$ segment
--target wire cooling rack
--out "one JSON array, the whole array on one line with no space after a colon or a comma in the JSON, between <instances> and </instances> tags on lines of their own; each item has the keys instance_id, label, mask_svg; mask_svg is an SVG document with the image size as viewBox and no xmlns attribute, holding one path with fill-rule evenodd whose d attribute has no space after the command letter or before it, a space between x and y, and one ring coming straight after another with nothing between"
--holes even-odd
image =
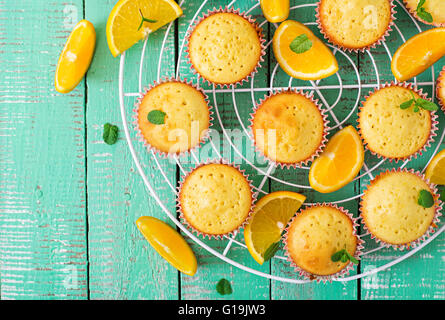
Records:
<instances>
[{"instance_id":1,"label":"wire cooling rack","mask_svg":"<svg viewBox=\"0 0 445 320\"><path fill-rule=\"evenodd\" d=\"M274 87L273 83L279 67L277 63L271 70L270 87L258 88L254 86L254 79L250 79L250 88L237 88L219 89L215 87L205 90L207 94L213 96L216 117L224 137L238 156L258 174L264 176L259 185L255 187L256 193L267 194L263 189L268 178L286 186L304 189L312 189L307 185L301 185L273 176L274 164L269 164L266 169L258 167L243 154L232 141L223 123L221 113L217 103L219 93L231 93L233 98L233 108L242 129L247 136L251 138L251 134L244 124L239 112L236 100L236 93L251 92L252 106L256 106L255 92L267 93L274 90L292 87L297 89L308 90L316 94L335 124L328 129L331 130L340 129L357 111L363 89L369 90L379 87L381 83L378 67L371 51L367 50L365 54L369 57L375 72L376 82L371 84L367 83L362 83L358 69L354 61L344 52L331 45L327 44L336 56L342 55L351 66L357 79L357 84L344 84L339 74L335 74L339 84L319 86L319 81L310 81L307 86L292 86L293 78L289 79L288 87ZM131 155L147 189L167 216L189 237L199 245L215 256L228 263L247 272L266 278L284 282L300 284L309 282L309 280L303 279L296 274L291 278L272 275L247 266L242 262L238 262L226 256L233 245L239 246L247 250L246 245L240 241L236 239L236 235L232 237L226 237L227 244L221 253L190 232L176 217L176 212L171 212L163 203L140 163L140 157L136 151L132 142L128 125L125 102L125 97L139 97L142 91L143 65L147 44L147 39L143 45L140 60L138 88L131 92L124 92L125 68L125 53L120 57L119 78L119 96L120 108L124 131ZM351 281L374 274L397 264L413 255L438 237L445 229L444 223L433 235L416 247L404 253L390 262L385 264L355 275L333 279L333 281ZM343 120L339 120L335 113L335 108L339 103L343 93L348 89L357 89L357 96L354 106ZM169 188L176 196L177 190L167 177L166 173L160 164L157 154L153 151L149 151L154 162ZM355 178L354 181L366 176L373 180L374 173L386 160L380 160L371 167L365 163L363 173ZM158 61L157 80L160 81L161 68L165 46L173 24L167 26ZM185 41L185 35L183 40L180 39L176 78L179 78L180 66L187 63L183 56ZM209 0L205 0L195 12L188 26L186 36L201 13ZM322 92L325 90L337 90L338 96L333 104L329 104ZM435 78L434 67L431 67L432 82L419 82L414 77L414 83L419 86L431 86L434 97ZM445 137L445 127L438 136L439 142L423 171L437 152ZM354 194L349 197L331 202L333 204L341 204L360 198L363 194ZM307 7L313 7L315 12L316 3L292 6L290 10L297 10ZM405 37L397 25L396 19L393 31L405 42ZM362 257L382 249L385 246L369 249L365 249ZM259 7L259 0L255 2L246 12L248 14L253 10ZM211 138L209 142L219 158L222 157ZM176 156L174 160L184 175L186 171ZM416 20L410 16L412 23L420 33L422 30ZM191 156L195 164L199 163L196 153L192 151ZM383 46L391 61L392 54L384 42ZM399 0L394 1L409 15L408 11ZM272 259L279 259L287 261L286 257L276 256ZM236 0L234 0L227 7L236 7ZM301 167L293 170L308 170L310 167ZM404 168L409 162L405 161L399 168ZM307 22L307 26L316 25L316 22ZM267 21L260 23L262 27ZM369 234L361 234L361 238ZM269 48L271 41L265 47ZM184 0L179 5L184 5ZM272 28L278 25L272 24Z\"/></svg>"}]
</instances>

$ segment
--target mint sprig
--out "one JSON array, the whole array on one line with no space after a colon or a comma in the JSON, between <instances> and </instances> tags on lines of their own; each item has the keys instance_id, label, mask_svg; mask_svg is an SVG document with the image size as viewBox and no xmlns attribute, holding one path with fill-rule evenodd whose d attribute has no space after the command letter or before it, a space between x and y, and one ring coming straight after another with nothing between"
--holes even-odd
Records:
<instances>
[{"instance_id":1,"label":"mint sprig","mask_svg":"<svg viewBox=\"0 0 445 320\"><path fill-rule=\"evenodd\" d=\"M359 263L358 260L345 249L343 249L335 253L331 256L331 260L334 262L342 261L340 262L345 263L348 261L351 261L352 263L357 264Z\"/></svg>"},{"instance_id":2,"label":"mint sprig","mask_svg":"<svg viewBox=\"0 0 445 320\"><path fill-rule=\"evenodd\" d=\"M434 103L428 100L426 100L422 98L416 99L413 93L410 90L411 96L412 94L412 99L409 100L402 103L399 107L404 110L410 108L414 103L414 106L413 111L416 113L420 111L420 109L423 109L429 111L434 111L438 110L438 106Z\"/></svg>"},{"instance_id":3,"label":"mint sprig","mask_svg":"<svg viewBox=\"0 0 445 320\"><path fill-rule=\"evenodd\" d=\"M420 19L425 20L425 21L431 23L433 22L433 18L431 14L428 12L426 10L423 6L425 4L426 0L420 0L416 9L416 12Z\"/></svg>"},{"instance_id":4,"label":"mint sprig","mask_svg":"<svg viewBox=\"0 0 445 320\"><path fill-rule=\"evenodd\" d=\"M111 145L115 144L118 138L118 134L119 130L118 127L109 123L107 123L104 125L103 136L103 140L106 144Z\"/></svg>"},{"instance_id":5,"label":"mint sprig","mask_svg":"<svg viewBox=\"0 0 445 320\"><path fill-rule=\"evenodd\" d=\"M275 242L277 243L273 243L266 251L264 255L264 261L268 261L273 257L274 257L276 253L280 248L280 242Z\"/></svg>"},{"instance_id":6,"label":"mint sprig","mask_svg":"<svg viewBox=\"0 0 445 320\"><path fill-rule=\"evenodd\" d=\"M306 34L302 34L298 36L290 43L290 49L294 52L298 54L304 53L305 52L312 48L312 42L308 37Z\"/></svg>"},{"instance_id":7,"label":"mint sprig","mask_svg":"<svg viewBox=\"0 0 445 320\"><path fill-rule=\"evenodd\" d=\"M139 26L137 30L139 31L142 27L144 22L153 23L155 23L159 21L145 18L140 8L139 10L141 17L141 21Z\"/></svg>"},{"instance_id":8,"label":"mint sprig","mask_svg":"<svg viewBox=\"0 0 445 320\"><path fill-rule=\"evenodd\" d=\"M147 116L147 120L151 123L157 125L161 125L165 123L165 121L166 113L160 110L153 110L149 112Z\"/></svg>"},{"instance_id":9,"label":"mint sprig","mask_svg":"<svg viewBox=\"0 0 445 320\"><path fill-rule=\"evenodd\" d=\"M419 192L418 200L418 204L425 208L431 208L435 203L435 201L433 195L428 191L424 189Z\"/></svg>"},{"instance_id":10,"label":"mint sprig","mask_svg":"<svg viewBox=\"0 0 445 320\"><path fill-rule=\"evenodd\" d=\"M218 284L217 282L216 288L217 292L221 295L228 295L232 294L233 291L230 283L228 280L223 278L224 279L219 280Z\"/></svg>"}]
</instances>

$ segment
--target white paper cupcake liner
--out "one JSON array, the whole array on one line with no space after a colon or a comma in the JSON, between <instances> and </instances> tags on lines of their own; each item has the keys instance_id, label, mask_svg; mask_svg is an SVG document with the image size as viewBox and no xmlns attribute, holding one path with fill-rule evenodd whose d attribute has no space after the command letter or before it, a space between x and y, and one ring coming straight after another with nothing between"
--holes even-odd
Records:
<instances>
[{"instance_id":1,"label":"white paper cupcake liner","mask_svg":"<svg viewBox=\"0 0 445 320\"><path fill-rule=\"evenodd\" d=\"M199 18L190 31L186 34L186 56L187 60L190 65L190 68L193 73L198 76L198 78L209 85L215 85L221 88L228 88L232 85L235 87L249 81L258 71L261 67L261 65L264 61L264 57L266 54L265 40L262 29L250 15L248 15L244 12L240 12L240 10L226 7L220 7L219 9L215 8L213 10L209 10L206 14ZM190 39L196 27L205 19L212 15L216 14L218 13L231 13L239 15L245 19L254 26L257 32L258 36L260 40L261 48L260 56L258 60L257 64L250 74L238 81L233 83L227 84L222 83L214 82L206 78L197 71L193 65L190 55L189 49Z\"/></svg>"},{"instance_id":2,"label":"white paper cupcake liner","mask_svg":"<svg viewBox=\"0 0 445 320\"><path fill-rule=\"evenodd\" d=\"M363 47L357 48L353 48L347 47L336 41L331 37L330 37L328 33L325 29L321 22L320 13L320 6L322 1L318 1L316 9L316 21L320 31L323 35L325 39L343 51L356 52L364 52L384 43L386 38L392 30L395 24L394 22L396 18L395 15L396 14L395 7L393 0L390 0L391 10L391 18L387 28L384 34L372 44Z\"/></svg>"},{"instance_id":3,"label":"white paper cupcake liner","mask_svg":"<svg viewBox=\"0 0 445 320\"><path fill-rule=\"evenodd\" d=\"M360 216L362 220L362 224L364 228L376 242L376 243L385 247L390 247L396 250L403 250L407 249L414 248L428 238L434 233L436 228L438 227L439 219L442 214L441 212L443 204L440 199L436 185L432 183L430 183L428 179L426 179L424 175L419 172L412 169L410 170L406 169L396 169L394 168L381 173L371 181L367 188L364 192L364 195L371 188L374 183L384 176L391 173L404 172L412 173L416 175L427 183L429 187L433 194L435 201L435 206L436 208L434 217L430 226L427 230L422 236L415 240L408 243L402 244L392 244L384 241L376 236L369 230L363 217L363 196L360 204Z\"/></svg>"},{"instance_id":4,"label":"white paper cupcake liner","mask_svg":"<svg viewBox=\"0 0 445 320\"><path fill-rule=\"evenodd\" d=\"M422 99L431 100L427 98L427 94L423 93L422 89L419 89L411 83L403 82L396 82L392 81L391 83L387 83L383 84L378 88L370 92L365 98L362 102L362 105L359 109L359 116L357 120L358 124L359 133L364 143L365 148L370 151L372 155L376 156L379 158L389 160L389 162L395 162L407 160L408 161L415 159L423 154L431 145L434 141L434 139L437 135L438 126L439 122L437 120L438 116L435 111L430 112L431 120L431 125L430 134L428 138L423 147L414 153L405 157L395 157L393 158L384 156L370 149L366 139L363 134L360 124L360 115L363 109L365 103L370 97L381 89L390 87L397 86L409 89L419 95Z\"/></svg>"},{"instance_id":5,"label":"white paper cupcake liner","mask_svg":"<svg viewBox=\"0 0 445 320\"><path fill-rule=\"evenodd\" d=\"M249 176L245 173L245 170L241 170L240 167L232 163L225 159L220 159L216 160L208 160L205 162L197 165L183 176L179 184L176 200L177 211L182 223L190 230L203 238L216 239L222 240L225 236L233 236L240 232L240 230L244 228L250 219L252 215L255 205L257 199L258 193L254 191L254 187L251 180L249 180ZM248 183L250 187L251 195L251 207L249 212L245 219L238 227L231 231L227 233L221 234L212 234L206 233L195 228L192 224L188 222L184 214L180 199L180 195L183 185L187 179L195 170L209 164L223 164L234 168L238 170L244 177Z\"/></svg>"},{"instance_id":6,"label":"white paper cupcake liner","mask_svg":"<svg viewBox=\"0 0 445 320\"><path fill-rule=\"evenodd\" d=\"M293 217L287 226L285 230L285 234L283 240L285 244L284 249L287 260L299 275L309 280L314 280L318 282L323 281L323 283L330 282L334 281L332 279L343 277L349 275L350 271L354 269L354 263L350 261L343 269L336 273L329 275L319 275L313 274L303 269L296 264L291 257L287 244L288 240L288 233L289 229L294 221L298 216L304 212L304 210L301 210ZM359 226L357 218L354 218L352 214L346 209L342 207L338 207L337 205L323 203L311 206L311 208L316 207L329 207L337 209L347 216L352 221L353 229L353 235L357 238L357 243L356 250L353 257L360 261L361 256L363 252L363 245L364 241L361 239L357 233L357 230Z\"/></svg>"},{"instance_id":7,"label":"white paper cupcake liner","mask_svg":"<svg viewBox=\"0 0 445 320\"><path fill-rule=\"evenodd\" d=\"M136 132L136 136L140 142L142 142L149 152L153 151L154 153L163 158L175 157L179 157L190 154L200 148L209 138L209 131L213 124L213 114L212 107L210 105L208 97L203 90L192 83L192 81L187 81L186 77L184 80L179 80L173 77L163 77L160 81L156 81L148 86L144 88L143 92L141 92L135 103L133 111L133 125ZM141 131L138 121L138 117L140 105L143 99L148 92L154 88L162 84L168 83L171 82L182 83L192 87L198 91L202 94L207 104L209 111L209 127L201 138L199 143L188 150L181 152L177 153L173 152L167 152L160 150L153 146L146 140Z\"/></svg>"},{"instance_id":8,"label":"white paper cupcake liner","mask_svg":"<svg viewBox=\"0 0 445 320\"><path fill-rule=\"evenodd\" d=\"M251 134L251 139L254 147L257 152L265 159L276 166L287 169L300 167L314 161L314 159L320 155L324 149L327 143L328 127L329 122L327 113L321 106L318 99L314 99L313 95L306 93L301 90L297 90L293 88L290 88L282 90L277 90L267 95L262 99L259 102L254 108L252 113L250 114L249 123L249 130ZM253 122L257 111L265 101L274 96L285 92L290 92L298 94L303 96L307 98L313 102L318 108L323 119L324 124L323 135L322 139L319 146L315 152L308 158L296 163L287 163L278 161L273 159L269 157L260 149L258 147L254 138L253 129Z\"/></svg>"}]
</instances>

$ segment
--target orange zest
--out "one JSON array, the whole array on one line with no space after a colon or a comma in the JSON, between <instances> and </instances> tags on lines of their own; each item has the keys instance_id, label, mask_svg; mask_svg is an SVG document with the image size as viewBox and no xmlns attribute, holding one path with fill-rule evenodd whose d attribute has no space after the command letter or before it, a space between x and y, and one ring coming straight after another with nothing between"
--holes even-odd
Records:
<instances>
[{"instance_id":1,"label":"orange zest","mask_svg":"<svg viewBox=\"0 0 445 320\"><path fill-rule=\"evenodd\" d=\"M360 171L364 162L364 148L359 135L353 126L348 126L338 132L331 138L321 156L312 163L309 174L309 181L312 188L322 193L327 193L335 191L341 188L353 180L353 179Z\"/></svg>"},{"instance_id":2,"label":"orange zest","mask_svg":"<svg viewBox=\"0 0 445 320\"><path fill-rule=\"evenodd\" d=\"M260 4L262 9L263 14L268 21L272 23L276 23L284 21L288 18L290 9L290 5L289 0L260 0Z\"/></svg>"},{"instance_id":3,"label":"orange zest","mask_svg":"<svg viewBox=\"0 0 445 320\"><path fill-rule=\"evenodd\" d=\"M313 34L311 30L299 22L291 20L287 20L280 25L276 31L273 38L273 49L277 60L281 67L289 76L304 80L316 80L325 78L334 74L338 71L338 64L336 58L326 45L318 38ZM294 39L304 33L312 43L312 47L304 53L297 54L290 49L290 44Z\"/></svg>"},{"instance_id":4,"label":"orange zest","mask_svg":"<svg viewBox=\"0 0 445 320\"><path fill-rule=\"evenodd\" d=\"M81 20L74 28L69 37L59 58L55 76L55 89L61 93L69 93L80 83L87 71L91 63L95 49L96 39L96 34L93 24L86 20Z\"/></svg>"},{"instance_id":5,"label":"orange zest","mask_svg":"<svg viewBox=\"0 0 445 320\"><path fill-rule=\"evenodd\" d=\"M423 72L445 55L445 28L435 28L428 30L414 36L407 41L397 50L392 59L391 68L395 78L399 81L406 81L418 75Z\"/></svg>"},{"instance_id":6,"label":"orange zest","mask_svg":"<svg viewBox=\"0 0 445 320\"><path fill-rule=\"evenodd\" d=\"M139 230L154 249L169 263L178 270L187 275L192 276L197 272L197 260L191 248L182 236L175 230L167 224L153 217L143 216L136 221L136 224Z\"/></svg>"}]
</instances>

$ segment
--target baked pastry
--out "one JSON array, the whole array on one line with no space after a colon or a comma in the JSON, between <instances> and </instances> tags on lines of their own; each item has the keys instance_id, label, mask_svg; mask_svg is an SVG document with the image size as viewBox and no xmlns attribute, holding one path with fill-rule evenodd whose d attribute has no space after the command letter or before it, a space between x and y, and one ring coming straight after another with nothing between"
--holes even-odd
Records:
<instances>
[{"instance_id":1,"label":"baked pastry","mask_svg":"<svg viewBox=\"0 0 445 320\"><path fill-rule=\"evenodd\" d=\"M439 77L438 77L436 86L437 90L437 98L440 105L443 111L445 112L445 66L444 66L441 72Z\"/></svg>"}]
</instances>

